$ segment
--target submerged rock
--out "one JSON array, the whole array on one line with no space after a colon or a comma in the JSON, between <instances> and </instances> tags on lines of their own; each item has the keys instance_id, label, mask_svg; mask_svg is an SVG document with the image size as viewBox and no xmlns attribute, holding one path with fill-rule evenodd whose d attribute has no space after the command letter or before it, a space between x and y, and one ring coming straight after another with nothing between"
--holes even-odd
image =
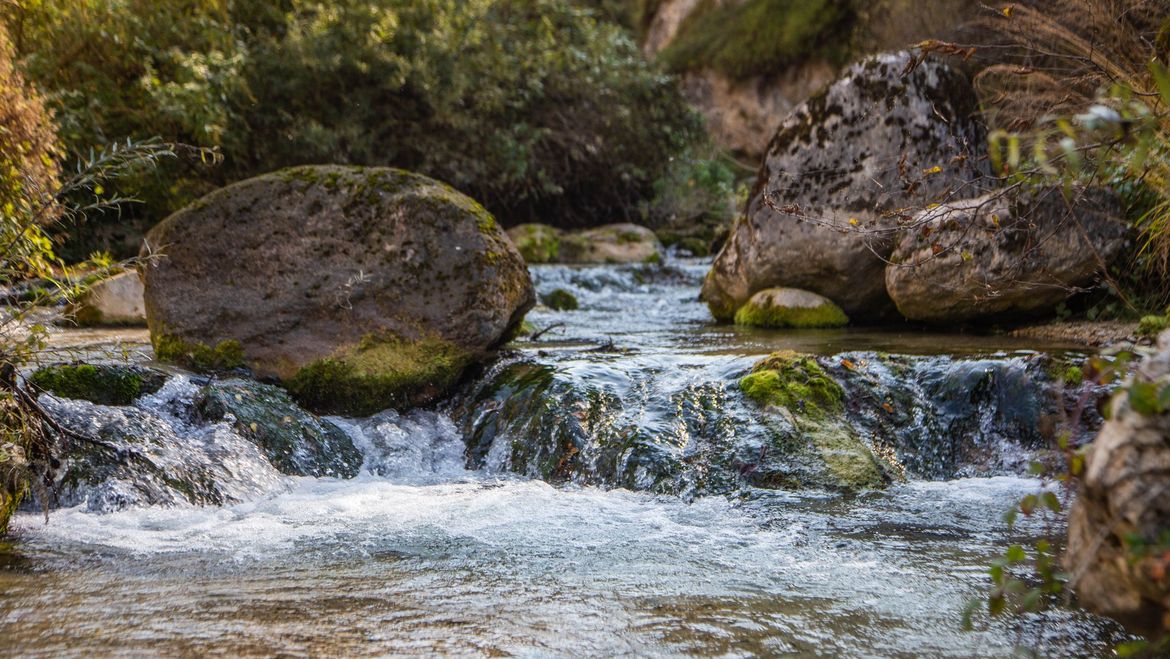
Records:
<instances>
[{"instance_id":1,"label":"submerged rock","mask_svg":"<svg viewBox=\"0 0 1170 659\"><path fill-rule=\"evenodd\" d=\"M445 394L469 366L483 359L512 333L534 301L534 292L523 260L490 214L471 199L432 179L395 169L321 166L294 168L250 179L217 191L165 220L147 235L147 249L162 249L164 255L145 266L146 301L152 340L158 358L200 367L248 366L257 376L281 380L298 401L316 410L359 415L432 401Z\"/></svg>"},{"instance_id":2,"label":"submerged rock","mask_svg":"<svg viewBox=\"0 0 1170 659\"><path fill-rule=\"evenodd\" d=\"M579 309L579 303L576 297L570 292L564 289L558 288L541 297L542 303L549 308L556 311L569 311Z\"/></svg>"},{"instance_id":3,"label":"submerged rock","mask_svg":"<svg viewBox=\"0 0 1170 659\"><path fill-rule=\"evenodd\" d=\"M769 484L793 482L832 489L854 490L880 488L890 482L899 471L893 466L880 460L862 440L845 417L843 388L830 377L812 356L786 351L775 353L755 365L750 373L739 382L743 394L761 407L764 414L780 414L795 432L779 441L773 448L791 458L786 469L778 470L773 465L763 464L754 471L756 482Z\"/></svg>"},{"instance_id":4,"label":"submerged rock","mask_svg":"<svg viewBox=\"0 0 1170 659\"><path fill-rule=\"evenodd\" d=\"M272 465L285 474L304 476L350 478L358 475L364 458L347 434L337 426L299 408L283 389L246 380L213 381L201 390L195 402L195 407L201 417L208 422L229 421L239 434L258 445Z\"/></svg>"},{"instance_id":5,"label":"submerged rock","mask_svg":"<svg viewBox=\"0 0 1170 659\"><path fill-rule=\"evenodd\" d=\"M847 325L849 320L845 313L829 299L811 292L789 288L772 288L758 292L736 312L735 321L738 325L769 328L833 328Z\"/></svg>"},{"instance_id":6,"label":"submerged rock","mask_svg":"<svg viewBox=\"0 0 1170 659\"><path fill-rule=\"evenodd\" d=\"M1126 243L1126 229L1116 197L1102 190L1091 190L1069 201L1058 187L1021 193L998 191L977 198L945 204L916 216L913 227L900 237L885 273L885 285L899 312L908 319L936 323L949 323L1047 312L1086 284L1093 284Z\"/></svg>"},{"instance_id":7,"label":"submerged rock","mask_svg":"<svg viewBox=\"0 0 1170 659\"><path fill-rule=\"evenodd\" d=\"M562 236L558 261L564 263L655 263L661 260L662 248L655 233L648 228L635 224L624 223L607 225Z\"/></svg>"},{"instance_id":8,"label":"submerged rock","mask_svg":"<svg viewBox=\"0 0 1170 659\"><path fill-rule=\"evenodd\" d=\"M51 366L37 370L28 377L28 381L36 390L47 392L59 397L87 401L102 405L128 405L140 397L157 392L165 383L168 376L164 372L144 367L122 364L95 364L78 363Z\"/></svg>"},{"instance_id":9,"label":"submerged rock","mask_svg":"<svg viewBox=\"0 0 1170 659\"><path fill-rule=\"evenodd\" d=\"M889 316L894 308L884 288L885 260L893 248L892 235L906 209L921 209L960 194L966 198L978 193L984 173L979 156L985 149L984 129L977 119L978 103L971 85L962 74L931 58L918 64L911 53L874 56L850 67L837 82L796 109L780 126L770 144L746 213L737 223L704 283L703 296L716 318L729 321L746 301L759 290L782 286L810 290L834 300L855 320L869 321Z\"/></svg>"},{"instance_id":10,"label":"submerged rock","mask_svg":"<svg viewBox=\"0 0 1170 659\"><path fill-rule=\"evenodd\" d=\"M127 271L93 284L81 297L70 313L77 324L81 326L145 326L147 322L144 301L144 288L139 273L135 271Z\"/></svg>"},{"instance_id":11,"label":"submerged rock","mask_svg":"<svg viewBox=\"0 0 1170 659\"><path fill-rule=\"evenodd\" d=\"M191 405L197 389L186 377L174 377L156 394L137 400L133 406L104 406L87 402L41 396L41 404L60 425L89 440L70 439L49 489L53 500L41 503L56 507L83 505L92 512L109 512L135 506L156 505L221 505L250 499L285 486L284 478L267 460L256 445L223 423L210 424L199 421Z\"/></svg>"},{"instance_id":12,"label":"submerged rock","mask_svg":"<svg viewBox=\"0 0 1170 659\"><path fill-rule=\"evenodd\" d=\"M1112 402L1110 417L1086 454L1079 492L1070 512L1066 565L1079 600L1085 607L1116 619L1134 631L1156 638L1170 633L1170 603L1170 410L1165 403L1170 386L1170 332L1159 336L1157 355L1147 359Z\"/></svg>"}]
</instances>

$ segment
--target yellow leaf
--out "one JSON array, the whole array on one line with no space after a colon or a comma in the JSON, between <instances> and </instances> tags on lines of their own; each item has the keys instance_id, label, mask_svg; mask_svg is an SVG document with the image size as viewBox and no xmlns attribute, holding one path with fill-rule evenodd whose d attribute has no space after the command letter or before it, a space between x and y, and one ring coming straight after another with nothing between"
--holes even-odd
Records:
<instances>
[{"instance_id":1,"label":"yellow leaf","mask_svg":"<svg viewBox=\"0 0 1170 659\"><path fill-rule=\"evenodd\" d=\"M850 218L848 223L852 226L858 226L860 221L856 218Z\"/></svg>"},{"instance_id":2,"label":"yellow leaf","mask_svg":"<svg viewBox=\"0 0 1170 659\"><path fill-rule=\"evenodd\" d=\"M1002 9L1002 13L1006 18L1011 18L1014 9L1014 5L1008 5Z\"/></svg>"},{"instance_id":3,"label":"yellow leaf","mask_svg":"<svg viewBox=\"0 0 1170 659\"><path fill-rule=\"evenodd\" d=\"M962 251L964 252L961 252L961 257L963 261L968 261L972 260L973 256L970 252L966 251Z\"/></svg>"},{"instance_id":4,"label":"yellow leaf","mask_svg":"<svg viewBox=\"0 0 1170 659\"><path fill-rule=\"evenodd\" d=\"M99 196L103 194L104 194L104 190L103 186L99 185L96 185L93 191L95 195Z\"/></svg>"},{"instance_id":5,"label":"yellow leaf","mask_svg":"<svg viewBox=\"0 0 1170 659\"><path fill-rule=\"evenodd\" d=\"M931 168L924 169L922 173L925 176L941 173L943 171L941 167L937 165Z\"/></svg>"}]
</instances>

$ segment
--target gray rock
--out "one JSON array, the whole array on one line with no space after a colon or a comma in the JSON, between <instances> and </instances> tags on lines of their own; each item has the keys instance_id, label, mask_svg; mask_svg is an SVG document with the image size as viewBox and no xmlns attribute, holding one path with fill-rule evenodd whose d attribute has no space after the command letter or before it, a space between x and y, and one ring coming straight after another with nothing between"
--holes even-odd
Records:
<instances>
[{"instance_id":1,"label":"gray rock","mask_svg":"<svg viewBox=\"0 0 1170 659\"><path fill-rule=\"evenodd\" d=\"M620 223L607 225L561 236L561 240L558 261L564 263L637 263L656 262L660 260L662 248L654 232L644 226L628 223Z\"/></svg>"},{"instance_id":2,"label":"gray rock","mask_svg":"<svg viewBox=\"0 0 1170 659\"><path fill-rule=\"evenodd\" d=\"M833 299L855 320L870 320L889 315L894 308L885 291L884 269L901 216L935 203L982 194L984 171L977 156L985 149L985 131L976 117L978 99L965 76L930 58L913 68L909 52L875 56L850 67L837 82L796 109L780 126L770 144L746 213L737 223L704 284L703 295L717 319L730 320L740 306L759 290L782 286L809 290Z\"/></svg>"},{"instance_id":3,"label":"gray rock","mask_svg":"<svg viewBox=\"0 0 1170 659\"><path fill-rule=\"evenodd\" d=\"M1049 189L1020 194L998 191L972 199L950 203L917 215L911 228L900 237L885 273L885 285L900 313L909 319L934 323L959 322L1016 315L1021 316L1049 310L1085 284L1092 283L1124 246L1126 229L1117 200L1104 190L1090 190L1071 206L1060 189Z\"/></svg>"},{"instance_id":4,"label":"gray rock","mask_svg":"<svg viewBox=\"0 0 1170 659\"><path fill-rule=\"evenodd\" d=\"M1086 457L1079 495L1070 512L1068 548L1065 561L1080 603L1094 611L1117 619L1135 632L1154 636L1167 633L1163 623L1170 614L1170 572L1167 568L1166 532L1170 527L1170 413L1136 409L1132 393L1124 390L1112 401L1112 415L1094 441ZM1159 336L1158 354L1144 362L1131 383L1158 392L1170 385L1170 331Z\"/></svg>"},{"instance_id":5,"label":"gray rock","mask_svg":"<svg viewBox=\"0 0 1170 659\"><path fill-rule=\"evenodd\" d=\"M475 201L432 179L395 169L322 166L289 169L240 182L216 192L168 218L149 233L146 248L162 250L163 256L144 267L147 316L157 357L197 367L249 367L258 376L282 380L301 403L316 410L363 415L384 409L426 403L444 395L468 366L487 357L493 348L507 339L536 299L525 263L493 217Z\"/></svg>"},{"instance_id":6,"label":"gray rock","mask_svg":"<svg viewBox=\"0 0 1170 659\"><path fill-rule=\"evenodd\" d=\"M88 289L71 311L78 325L83 326L146 326L146 312L143 298L144 292L142 280L136 270L122 273L96 283Z\"/></svg>"}]
</instances>

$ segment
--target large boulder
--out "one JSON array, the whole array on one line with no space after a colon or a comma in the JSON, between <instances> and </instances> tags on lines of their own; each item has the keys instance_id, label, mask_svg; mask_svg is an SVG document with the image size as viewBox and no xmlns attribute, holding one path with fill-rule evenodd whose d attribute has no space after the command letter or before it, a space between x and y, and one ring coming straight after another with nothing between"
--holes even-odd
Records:
<instances>
[{"instance_id":1,"label":"large boulder","mask_svg":"<svg viewBox=\"0 0 1170 659\"><path fill-rule=\"evenodd\" d=\"M1092 282L1125 245L1126 229L1116 197L1102 190L1089 190L1073 203L1057 187L1018 193L1000 190L972 199L945 204L919 214L911 228L900 236L885 273L885 285L899 312L908 319L936 323L959 322L1010 315L1026 315L1049 310L1078 290L1080 285Z\"/></svg>"},{"instance_id":2,"label":"large boulder","mask_svg":"<svg viewBox=\"0 0 1170 659\"><path fill-rule=\"evenodd\" d=\"M977 98L967 78L934 59L920 60L906 52L876 56L851 66L838 81L796 109L780 126L772 140L744 216L737 223L704 283L703 296L717 318L730 321L738 308L759 290L784 286L814 291L835 301L855 320L866 321L890 315L894 307L885 291L884 262L893 247L892 236L911 210L982 192L985 130L977 118Z\"/></svg>"},{"instance_id":3,"label":"large boulder","mask_svg":"<svg viewBox=\"0 0 1170 659\"><path fill-rule=\"evenodd\" d=\"M1092 610L1118 619L1134 631L1156 637L1170 632L1170 408L1165 401L1170 388L1170 331L1159 336L1157 355L1145 361L1128 385L1113 399L1111 417L1091 446L1085 460L1079 496L1071 508L1066 566L1080 602Z\"/></svg>"},{"instance_id":4,"label":"large boulder","mask_svg":"<svg viewBox=\"0 0 1170 659\"><path fill-rule=\"evenodd\" d=\"M228 368L245 365L259 377L282 381L301 403L318 411L358 414L434 401L456 383L466 369L508 338L534 303L534 291L523 259L490 214L473 200L437 181L396 169L318 166L290 169L246 180L211 194L165 220L148 234L145 249L163 252L144 267L146 309L156 356L198 367Z\"/></svg>"}]
</instances>

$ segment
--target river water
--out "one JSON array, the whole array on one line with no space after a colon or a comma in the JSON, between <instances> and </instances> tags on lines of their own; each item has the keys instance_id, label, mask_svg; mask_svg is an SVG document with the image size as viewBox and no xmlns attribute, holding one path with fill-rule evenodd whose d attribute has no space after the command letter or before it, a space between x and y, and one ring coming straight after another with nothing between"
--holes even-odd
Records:
<instances>
[{"instance_id":1,"label":"river water","mask_svg":"<svg viewBox=\"0 0 1170 659\"><path fill-rule=\"evenodd\" d=\"M1010 656L1019 645L1049 656L1102 656L1122 637L1112 624L1081 612L1058 611L1020 621L979 622L975 631L961 630L962 606L985 591L987 565L1006 545L1044 531L1027 522L1010 535L1000 519L1007 507L1041 484L1022 475L1028 449L1006 436L1001 416L961 426L981 442L995 441L996 451L980 450L980 461L908 462L908 477L883 490L844 494L813 489L708 488L685 469L668 488L636 476L625 490L599 475L542 482L494 445L469 464L464 426L453 409L338 421L365 453L364 473L351 481L236 473L252 487L228 506L131 507L100 515L84 505L52 512L48 522L34 511L17 515L12 544L0 550L0 643L13 656L165 655L288 656L468 655L473 656ZM909 376L926 381L947 363L951 372L1024 371L1038 351L1061 352L1068 346L1039 346L1010 339L882 331L766 332L715 326L695 297L705 264L679 262L666 271L626 267L533 269L539 292L568 288L581 299L581 311L530 313L537 328L563 323L509 357L554 369L567 383L609 391L618 403L612 422L639 425L660 442L677 439L682 463L704 436L681 420L679 394L718 385L716 400L735 397L734 382L761 356L782 347L825 355L910 355ZM915 414L913 446L955 443L959 425ZM713 431L751 440L740 404L723 403ZM142 413L164 414L158 401L142 403Z\"/></svg>"}]
</instances>

